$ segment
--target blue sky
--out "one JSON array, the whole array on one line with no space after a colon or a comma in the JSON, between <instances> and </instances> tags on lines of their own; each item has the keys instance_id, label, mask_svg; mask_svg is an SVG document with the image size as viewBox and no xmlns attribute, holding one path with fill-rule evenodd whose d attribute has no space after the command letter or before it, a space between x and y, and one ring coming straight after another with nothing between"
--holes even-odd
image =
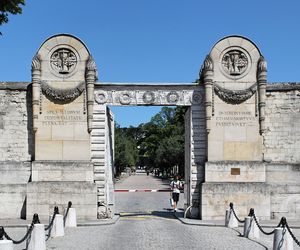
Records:
<instances>
[{"instance_id":1,"label":"blue sky","mask_svg":"<svg viewBox=\"0 0 300 250\"><path fill-rule=\"evenodd\" d=\"M268 63L268 82L300 82L300 0L253 0L249 1L225 0L206 1L196 0L88 0L84 1L74 0L27 0L22 15L10 16L9 23L0 27L3 35L0 39L0 81L30 81L30 70L32 58L41 44L47 37L60 33L70 33L80 38L87 46L94 57L99 71L99 82L167 82L171 83L192 82L197 78L200 67L205 57L216 42L223 37L234 34L242 35L247 37L257 44ZM160 109L156 107L144 107L121 108L113 107L116 119L122 126L135 125L146 121Z\"/></svg>"}]
</instances>

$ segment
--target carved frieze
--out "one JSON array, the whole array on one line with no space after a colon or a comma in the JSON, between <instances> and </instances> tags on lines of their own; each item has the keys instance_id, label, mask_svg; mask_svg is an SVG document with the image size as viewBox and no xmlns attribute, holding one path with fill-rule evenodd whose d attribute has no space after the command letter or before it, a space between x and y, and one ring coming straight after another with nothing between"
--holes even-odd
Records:
<instances>
[{"instance_id":1,"label":"carved frieze","mask_svg":"<svg viewBox=\"0 0 300 250\"><path fill-rule=\"evenodd\" d=\"M41 86L42 92L46 97L52 101L63 103L68 103L74 100L81 95L85 88L85 83L83 82L78 84L76 87L72 88L64 89L56 88L52 86L50 86L47 82L43 81L42 80Z\"/></svg>"},{"instance_id":2,"label":"carved frieze","mask_svg":"<svg viewBox=\"0 0 300 250\"><path fill-rule=\"evenodd\" d=\"M214 82L213 89L214 87L214 91L220 99L227 103L232 104L239 104L244 102L250 98L251 98L253 94L257 91L257 85L256 83L247 89L243 90L231 90L223 88L222 87L215 83Z\"/></svg>"},{"instance_id":3,"label":"carved frieze","mask_svg":"<svg viewBox=\"0 0 300 250\"><path fill-rule=\"evenodd\" d=\"M189 106L203 103L204 99L204 92L200 90L185 90L181 91L175 90L138 90L138 89L130 91L128 90L114 89L106 90L100 89L95 91L94 95L96 103L100 104L115 105L180 105Z\"/></svg>"}]
</instances>

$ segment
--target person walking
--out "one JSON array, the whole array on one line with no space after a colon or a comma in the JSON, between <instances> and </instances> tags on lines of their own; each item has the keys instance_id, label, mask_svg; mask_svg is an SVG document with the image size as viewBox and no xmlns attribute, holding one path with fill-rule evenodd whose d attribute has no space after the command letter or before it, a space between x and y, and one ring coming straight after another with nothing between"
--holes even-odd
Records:
<instances>
[{"instance_id":1,"label":"person walking","mask_svg":"<svg viewBox=\"0 0 300 250\"><path fill-rule=\"evenodd\" d=\"M173 202L173 207L175 213L177 210L177 206L179 199L180 189L182 189L182 184L180 180L179 181L179 177L180 176L176 175L175 174L174 179L170 184L172 192L171 193L172 198Z\"/></svg>"}]
</instances>

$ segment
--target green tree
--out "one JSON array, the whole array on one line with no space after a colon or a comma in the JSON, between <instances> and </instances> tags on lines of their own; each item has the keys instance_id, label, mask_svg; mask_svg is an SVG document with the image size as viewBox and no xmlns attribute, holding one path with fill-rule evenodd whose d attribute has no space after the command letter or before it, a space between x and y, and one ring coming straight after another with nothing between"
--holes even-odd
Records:
<instances>
[{"instance_id":1,"label":"green tree","mask_svg":"<svg viewBox=\"0 0 300 250\"><path fill-rule=\"evenodd\" d=\"M0 25L1 25L8 22L8 14L13 14L13 15L22 13L22 4L24 7L25 3L25 0L1 0L0 3ZM1 31L0 34L2 34Z\"/></svg>"},{"instance_id":2,"label":"green tree","mask_svg":"<svg viewBox=\"0 0 300 250\"><path fill-rule=\"evenodd\" d=\"M178 166L180 173L183 177L184 171L184 116L186 111L186 107L179 107L173 108L167 107L163 107L160 112L153 116L149 123L141 124L137 127L122 128L116 126L115 138L115 163L118 174L127 167L138 166L145 166L148 168L158 168L162 171L169 173L173 166Z\"/></svg>"},{"instance_id":3,"label":"green tree","mask_svg":"<svg viewBox=\"0 0 300 250\"><path fill-rule=\"evenodd\" d=\"M121 128L117 123L115 126L115 159L116 175L120 175L122 171L123 171L127 168L129 168L133 169L137 165L138 157L138 151L137 147L136 138L133 137L133 135L132 131L134 131L134 130L133 126L131 129L125 128Z\"/></svg>"}]
</instances>

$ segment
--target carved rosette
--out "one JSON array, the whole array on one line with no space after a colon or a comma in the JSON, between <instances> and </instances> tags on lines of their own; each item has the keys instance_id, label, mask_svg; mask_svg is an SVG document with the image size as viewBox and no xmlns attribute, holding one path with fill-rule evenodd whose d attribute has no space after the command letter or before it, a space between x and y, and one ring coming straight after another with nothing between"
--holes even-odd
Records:
<instances>
[{"instance_id":1,"label":"carved rosette","mask_svg":"<svg viewBox=\"0 0 300 250\"><path fill-rule=\"evenodd\" d=\"M47 82L43 81L41 85L41 88L44 95L50 100L54 102L56 102L63 103L63 104L72 102L74 100L81 95L85 88L85 83L79 83L75 88L67 89L63 89L55 88L49 85Z\"/></svg>"},{"instance_id":2,"label":"carved rosette","mask_svg":"<svg viewBox=\"0 0 300 250\"><path fill-rule=\"evenodd\" d=\"M155 103L155 93L152 91L146 91L143 95L143 99L144 103L148 104L152 104Z\"/></svg>"},{"instance_id":3,"label":"carved rosette","mask_svg":"<svg viewBox=\"0 0 300 250\"><path fill-rule=\"evenodd\" d=\"M214 90L214 91L220 99L229 104L239 104L244 102L253 96L257 89L257 85L256 83L247 89L243 90L231 90L223 88L217 84L215 82L213 86Z\"/></svg>"},{"instance_id":4,"label":"carved rosette","mask_svg":"<svg viewBox=\"0 0 300 250\"><path fill-rule=\"evenodd\" d=\"M172 91L168 93L167 96L167 101L170 103L175 103L179 101L179 95L176 91Z\"/></svg>"},{"instance_id":5,"label":"carved rosette","mask_svg":"<svg viewBox=\"0 0 300 250\"><path fill-rule=\"evenodd\" d=\"M107 102L108 98L107 93L102 91L103 92L96 92L95 95L95 101L99 104L105 104Z\"/></svg>"},{"instance_id":6,"label":"carved rosette","mask_svg":"<svg viewBox=\"0 0 300 250\"><path fill-rule=\"evenodd\" d=\"M192 96L191 97L191 103L194 104L201 104L203 100L203 97L201 93L199 92L195 92L197 91L193 92Z\"/></svg>"},{"instance_id":7,"label":"carved rosette","mask_svg":"<svg viewBox=\"0 0 300 250\"><path fill-rule=\"evenodd\" d=\"M119 98L118 98L120 103L124 105L126 105L130 104L132 100L132 96L130 92L123 92L125 93L121 93L119 96Z\"/></svg>"}]
</instances>

